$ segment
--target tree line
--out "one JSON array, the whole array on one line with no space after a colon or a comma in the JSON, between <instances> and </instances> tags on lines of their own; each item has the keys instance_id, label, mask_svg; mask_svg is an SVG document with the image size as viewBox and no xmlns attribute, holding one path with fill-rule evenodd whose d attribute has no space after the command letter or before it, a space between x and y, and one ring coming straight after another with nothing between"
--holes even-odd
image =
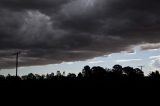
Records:
<instances>
[{"instance_id":1,"label":"tree line","mask_svg":"<svg viewBox=\"0 0 160 106\"><path fill-rule=\"evenodd\" d=\"M98 66L91 67L87 65L86 67L85 65L81 72L77 75L73 73L69 73L68 75L65 75L65 72L61 73L60 71L57 71L57 74L53 73L45 75L41 75L30 73L27 75L21 76L15 77L17 76L11 76L10 74L6 75L8 76L0 75L0 81L4 81L9 80L13 81L14 80L53 80L70 79L74 79L72 80L81 79L79 80L83 79L90 80L88 79L96 80L101 79L105 80L110 79L126 79L126 80L130 79L134 79L138 80L143 79L151 79L160 80L160 75L159 71L157 71L149 73L149 75L145 76L143 71L142 70L138 68L134 68L129 66L125 67L121 67L123 66L116 64L118 65L114 65L112 69L106 69L102 67Z\"/></svg>"},{"instance_id":2,"label":"tree line","mask_svg":"<svg viewBox=\"0 0 160 106\"><path fill-rule=\"evenodd\" d=\"M70 73L67 75L63 72L57 71L56 73L53 73L45 75L40 75L31 73L27 75L21 76L22 77L18 76L19 77L9 75L5 76L4 75L0 75L0 85L6 87L4 86L15 87L36 87L40 88L47 87L62 87L60 88L67 87L86 87L92 88L95 87L126 87L124 88L128 87L132 88L136 87L140 88L139 87L147 88L145 87L160 87L160 75L159 71L152 72L145 76L143 71L142 70L138 68L134 68L129 66L125 67L123 67L120 65L114 65L112 69L109 69L98 66L91 67L89 66L84 66L81 73L80 71L78 75L77 75L73 73Z\"/></svg>"}]
</instances>

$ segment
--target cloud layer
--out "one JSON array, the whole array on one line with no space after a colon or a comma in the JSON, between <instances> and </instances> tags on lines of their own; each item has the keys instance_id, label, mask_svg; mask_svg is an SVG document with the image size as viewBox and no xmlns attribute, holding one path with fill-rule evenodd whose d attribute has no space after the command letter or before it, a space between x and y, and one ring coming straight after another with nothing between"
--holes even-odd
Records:
<instances>
[{"instance_id":1,"label":"cloud layer","mask_svg":"<svg viewBox=\"0 0 160 106\"><path fill-rule=\"evenodd\" d=\"M18 50L22 51L20 64L23 66L38 65L42 65L56 63L60 63L66 61L76 61L88 59L99 56L121 51L126 50L130 51L130 47L134 45L143 44L154 44L159 43L160 35L160 6L159 8L160 0L94 0L22 0L1 0L0 3L0 67L5 68L14 67L14 62L9 60L15 59L11 54ZM152 48L155 45L151 45Z\"/></svg>"}]
</instances>

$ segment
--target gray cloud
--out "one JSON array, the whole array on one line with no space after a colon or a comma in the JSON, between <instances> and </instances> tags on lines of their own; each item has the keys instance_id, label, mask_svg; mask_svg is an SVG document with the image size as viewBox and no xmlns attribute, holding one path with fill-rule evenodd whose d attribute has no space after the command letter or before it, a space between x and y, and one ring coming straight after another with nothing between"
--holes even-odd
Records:
<instances>
[{"instance_id":1,"label":"gray cloud","mask_svg":"<svg viewBox=\"0 0 160 106\"><path fill-rule=\"evenodd\" d=\"M156 69L160 69L160 59L158 58L153 60L152 59L150 66Z\"/></svg>"},{"instance_id":2,"label":"gray cloud","mask_svg":"<svg viewBox=\"0 0 160 106\"><path fill-rule=\"evenodd\" d=\"M23 66L38 65L50 64L55 63L60 63L64 61L75 61L89 59L94 57L108 54L125 50L130 50L131 46L140 44L149 43L159 43L160 14L160 6L159 8L160 1L156 0L89 0L24 0L1 0L0 5L0 67L4 68L13 67L15 62L13 62L14 56L9 55L13 52L20 50L22 51L20 64Z\"/></svg>"},{"instance_id":3,"label":"gray cloud","mask_svg":"<svg viewBox=\"0 0 160 106\"><path fill-rule=\"evenodd\" d=\"M153 44L148 43L146 44L144 44L140 46L142 50L157 49L159 49L160 47L160 43L151 43Z\"/></svg>"},{"instance_id":4,"label":"gray cloud","mask_svg":"<svg viewBox=\"0 0 160 106\"><path fill-rule=\"evenodd\" d=\"M1 0L0 3L0 7L2 8L14 10L19 11L24 10L28 10L28 9L30 10L35 9L33 10L38 9L43 10L56 9L60 7L62 5L72 0L22 0L24 1L20 0Z\"/></svg>"}]
</instances>

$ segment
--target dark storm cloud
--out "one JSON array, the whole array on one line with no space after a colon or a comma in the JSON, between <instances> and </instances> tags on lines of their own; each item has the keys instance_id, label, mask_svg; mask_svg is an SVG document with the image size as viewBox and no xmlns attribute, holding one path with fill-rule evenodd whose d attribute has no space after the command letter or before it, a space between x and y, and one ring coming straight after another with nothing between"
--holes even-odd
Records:
<instances>
[{"instance_id":1,"label":"dark storm cloud","mask_svg":"<svg viewBox=\"0 0 160 106\"><path fill-rule=\"evenodd\" d=\"M1 8L5 8L13 10L17 10L18 12L18 10L29 9L47 9L47 10L52 8L53 9L60 8L58 7L68 2L69 1L71 0L1 0L0 2L0 6Z\"/></svg>"},{"instance_id":2,"label":"dark storm cloud","mask_svg":"<svg viewBox=\"0 0 160 106\"><path fill-rule=\"evenodd\" d=\"M76 61L83 60L116 52L125 51L123 50L132 51L131 47L135 45L153 43L159 43L160 25L160 6L159 8L160 1L156 0L89 0L22 0L1 0L0 3L0 56L1 60L0 62L0 66L4 68L11 67L14 65L13 62L14 56L11 56L10 53L20 50L22 51L20 64L23 66L34 65L40 65L56 63L60 63L64 61Z\"/></svg>"}]
</instances>

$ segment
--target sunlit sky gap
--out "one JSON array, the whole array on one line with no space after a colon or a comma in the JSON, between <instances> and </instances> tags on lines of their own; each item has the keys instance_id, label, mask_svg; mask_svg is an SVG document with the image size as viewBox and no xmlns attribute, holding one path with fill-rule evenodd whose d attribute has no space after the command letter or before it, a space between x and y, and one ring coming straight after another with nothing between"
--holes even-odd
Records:
<instances>
[{"instance_id":1,"label":"sunlit sky gap","mask_svg":"<svg viewBox=\"0 0 160 106\"><path fill-rule=\"evenodd\" d=\"M139 48L138 47L133 50L135 51L130 53L123 51L125 52L111 54L109 55L98 57L92 58L94 59L89 59L85 61L67 62L63 62L60 64L52 64L41 66L22 67L19 68L19 74L20 76L24 75L28 75L30 73L38 74L42 75L45 74L49 74L53 72L55 73L59 70L62 72L66 72L66 74L71 73L75 73L77 74L82 71L82 70L85 65L89 65L90 67L97 66L101 66L105 68L112 68L113 65L118 64L122 65L123 67L128 66L130 66L136 68L140 68L137 66L146 66L142 69L145 73L145 75L147 75L152 71L159 70L160 68L160 49L156 49L144 50L139 50ZM0 74L5 75L12 74L10 75L15 75L15 69L2 69L0 72Z\"/></svg>"}]
</instances>

